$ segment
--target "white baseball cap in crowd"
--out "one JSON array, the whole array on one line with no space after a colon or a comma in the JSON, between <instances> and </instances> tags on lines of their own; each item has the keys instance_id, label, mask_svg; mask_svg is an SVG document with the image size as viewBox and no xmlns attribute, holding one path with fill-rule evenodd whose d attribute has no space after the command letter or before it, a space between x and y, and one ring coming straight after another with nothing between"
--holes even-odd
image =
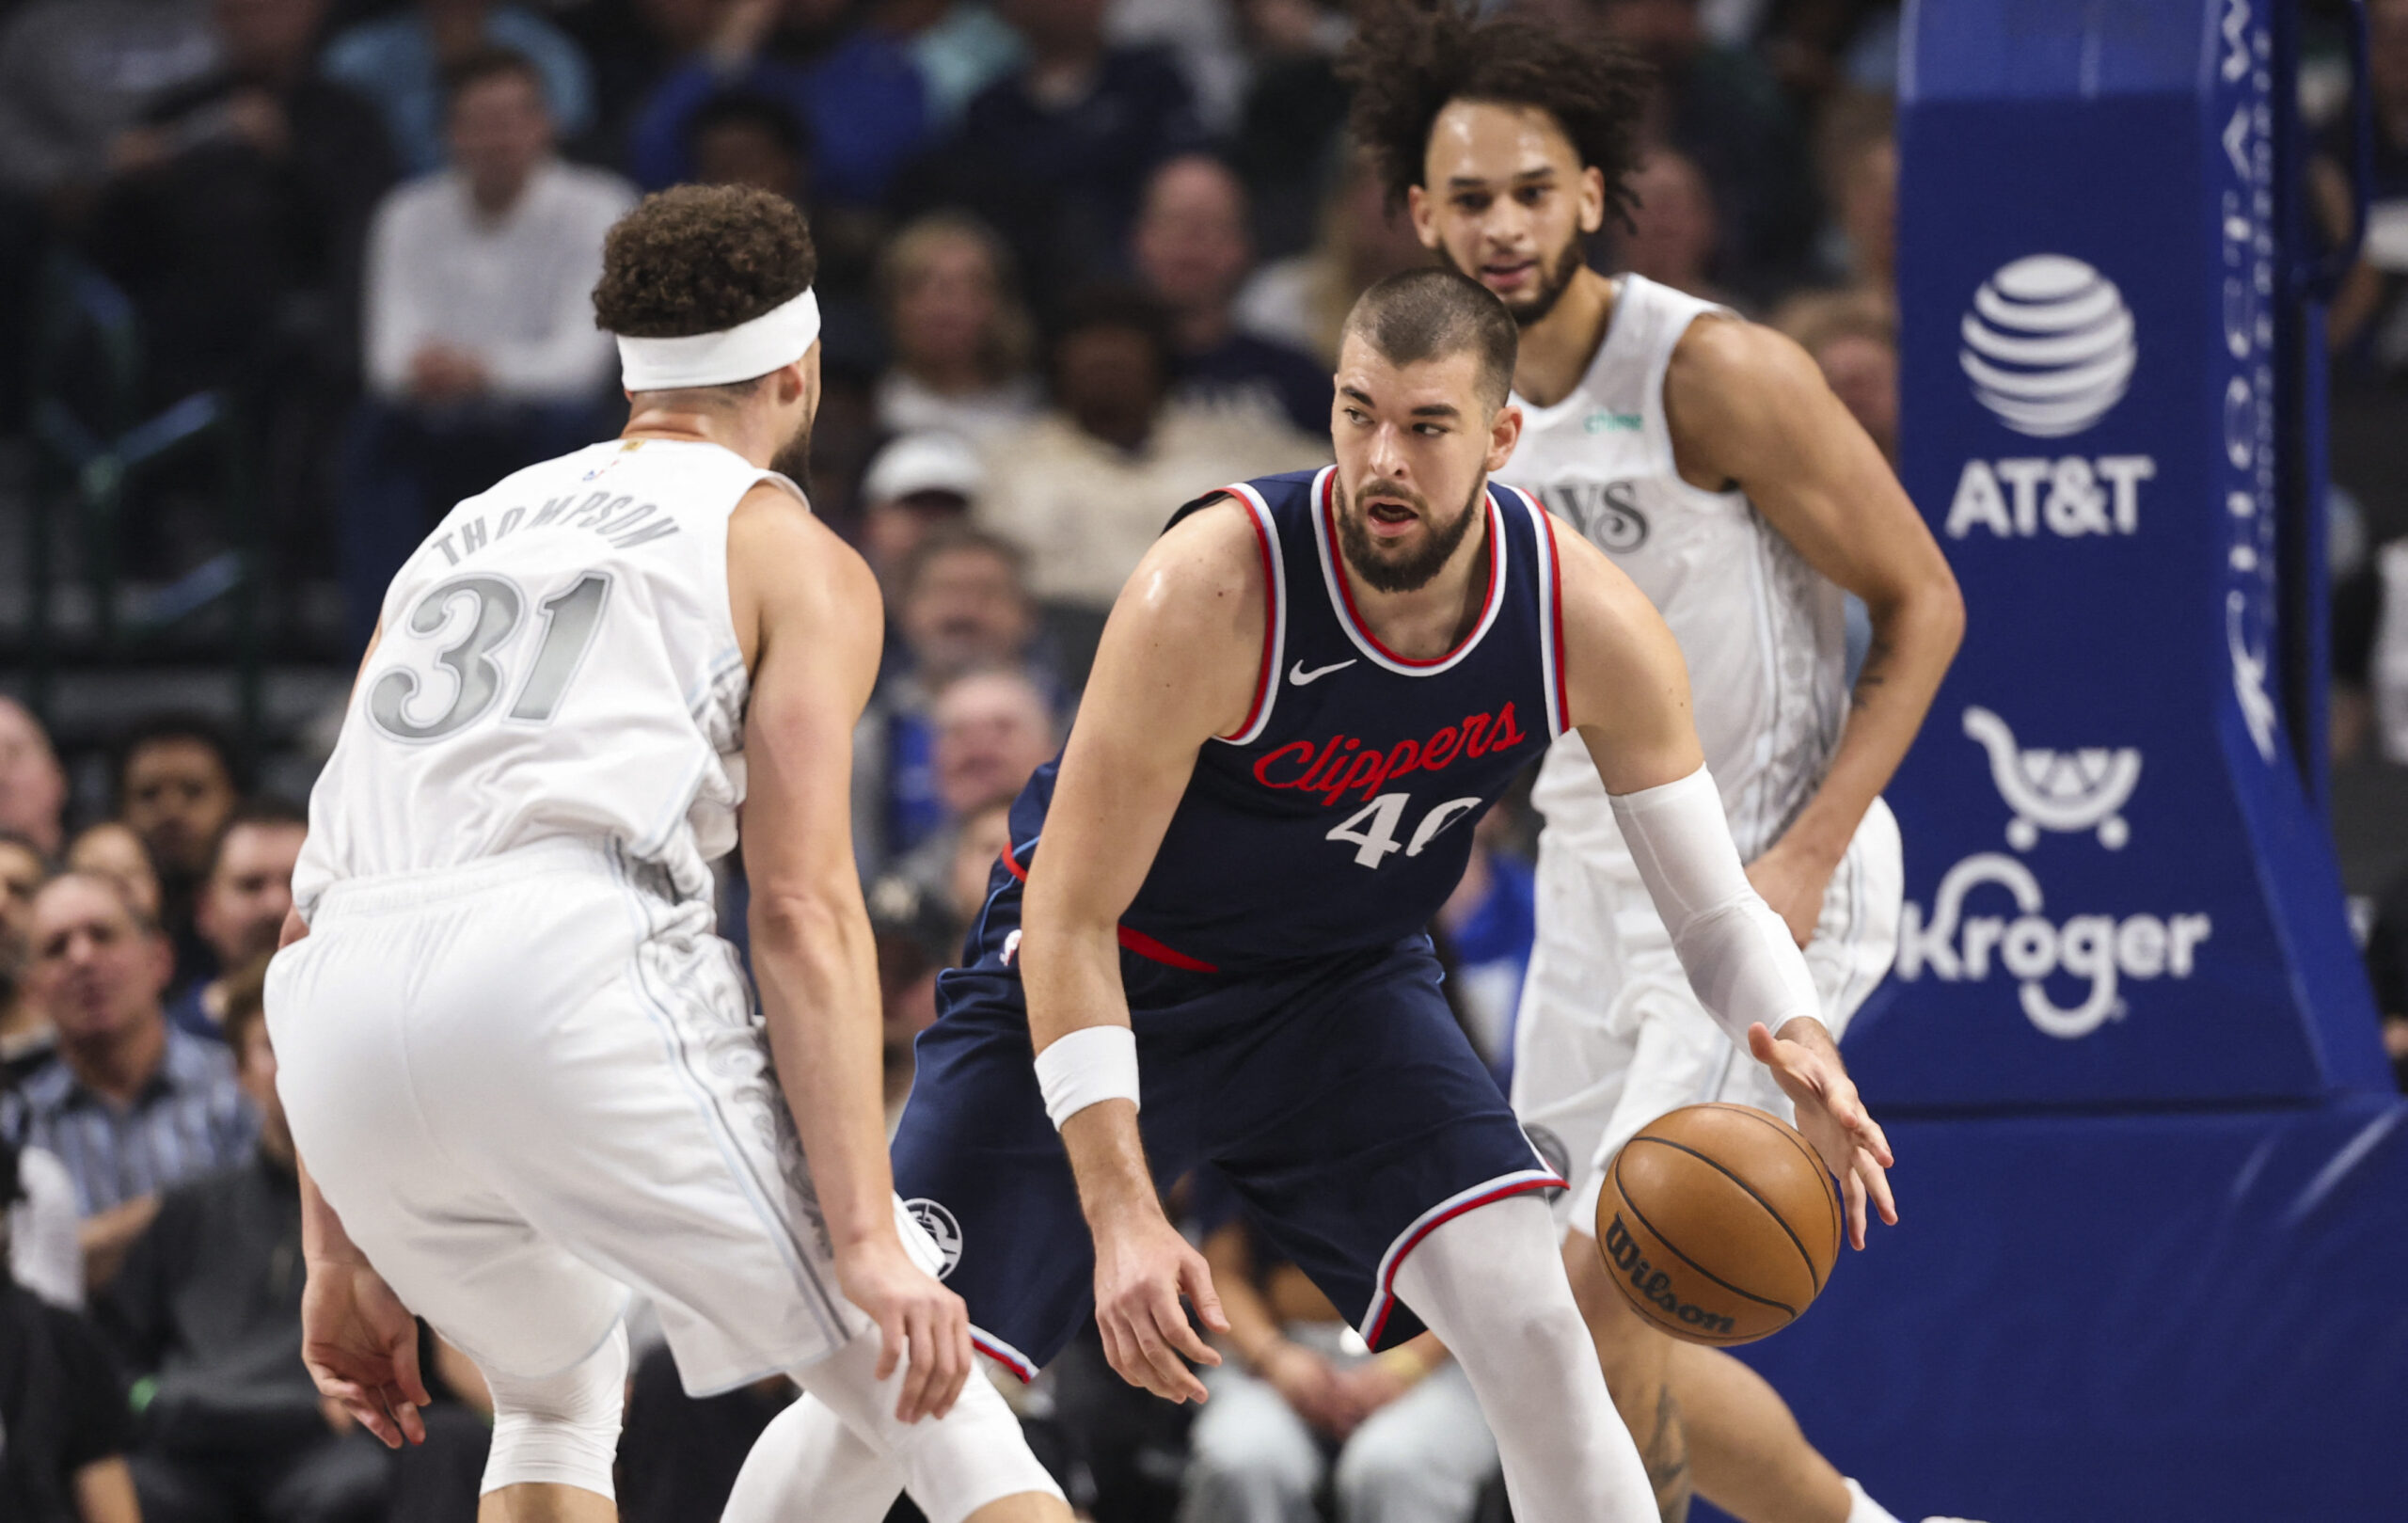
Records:
<instances>
[{"instance_id":1,"label":"white baseball cap in crowd","mask_svg":"<svg viewBox=\"0 0 2408 1523\"><path fill-rule=\"evenodd\" d=\"M975 449L954 434L931 431L900 436L882 448L866 469L863 484L862 500L870 504L893 501L924 493L943 492L974 501L986 485L986 473Z\"/></svg>"}]
</instances>

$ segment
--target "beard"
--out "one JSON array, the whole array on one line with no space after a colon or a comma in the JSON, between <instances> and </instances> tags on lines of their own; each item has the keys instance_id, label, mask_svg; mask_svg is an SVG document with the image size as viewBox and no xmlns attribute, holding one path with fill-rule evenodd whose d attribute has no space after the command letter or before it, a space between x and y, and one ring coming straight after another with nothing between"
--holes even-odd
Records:
<instances>
[{"instance_id":1,"label":"beard","mask_svg":"<svg viewBox=\"0 0 2408 1523\"><path fill-rule=\"evenodd\" d=\"M806 417L794 433L777 452L770 462L770 468L795 482L807 499L811 493L810 466L812 433L812 420Z\"/></svg>"},{"instance_id":2,"label":"beard","mask_svg":"<svg viewBox=\"0 0 2408 1523\"><path fill-rule=\"evenodd\" d=\"M1539 289L1518 301L1502 301L1519 327L1528 328L1544 320L1552 310L1586 262L1586 250L1582 237L1576 230L1554 260L1539 259ZM1478 271L1464 268L1442 243L1439 250L1444 262L1457 273L1478 280Z\"/></svg>"},{"instance_id":3,"label":"beard","mask_svg":"<svg viewBox=\"0 0 2408 1523\"><path fill-rule=\"evenodd\" d=\"M1384 593L1409 593L1424 587L1438 574L1463 542L1477 516L1475 510L1484 495L1485 482L1476 484L1470 498L1450 524L1434 524L1424 498L1374 481L1354 493L1347 494L1337 516L1340 547L1346 561L1370 587ZM1370 536L1360 505L1372 488L1409 503L1430 531L1421 548L1400 556L1388 552Z\"/></svg>"}]
</instances>

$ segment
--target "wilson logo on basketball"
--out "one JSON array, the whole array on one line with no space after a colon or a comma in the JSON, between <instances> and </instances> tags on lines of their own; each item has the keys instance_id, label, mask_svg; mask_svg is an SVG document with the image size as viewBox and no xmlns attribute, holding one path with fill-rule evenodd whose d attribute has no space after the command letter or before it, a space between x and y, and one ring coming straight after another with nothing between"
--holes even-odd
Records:
<instances>
[{"instance_id":1,"label":"wilson logo on basketball","mask_svg":"<svg viewBox=\"0 0 2408 1523\"><path fill-rule=\"evenodd\" d=\"M1734 1318L1682 1301L1672 1290L1671 1277L1650 1261L1625 1226L1620 1213L1616 1212L1608 1229L1603 1247L1609 1261L1626 1277L1640 1296L1683 1325L1707 1334L1729 1334L1735 1330Z\"/></svg>"},{"instance_id":2,"label":"wilson logo on basketball","mask_svg":"<svg viewBox=\"0 0 2408 1523\"><path fill-rule=\"evenodd\" d=\"M1384 750L1367 746L1361 738L1340 735L1318 746L1304 739L1282 745L1257 760L1252 771L1258 782L1271 788L1319 792L1325 805L1336 804L1345 794L1358 789L1365 800L1379 794L1384 785L1413 771L1441 771L1462 757L1475 758L1520 745L1529 738L1519 729L1513 702L1495 713L1469 716L1458 724L1444 725L1424 740L1403 739Z\"/></svg>"}]
</instances>

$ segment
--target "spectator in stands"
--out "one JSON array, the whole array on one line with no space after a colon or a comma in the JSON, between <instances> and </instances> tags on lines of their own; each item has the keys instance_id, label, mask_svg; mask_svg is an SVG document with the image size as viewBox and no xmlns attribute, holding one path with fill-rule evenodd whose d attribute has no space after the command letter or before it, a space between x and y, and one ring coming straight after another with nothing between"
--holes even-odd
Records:
<instances>
[{"instance_id":1,"label":"spectator in stands","mask_svg":"<svg viewBox=\"0 0 2408 1523\"><path fill-rule=\"evenodd\" d=\"M917 219L897 232L879 262L879 286L894 357L876 392L878 422L892 433L943 431L975 441L1032 419L1039 406L1040 389L1029 371L1034 330L1012 280L1009 254L989 228L962 214L940 212Z\"/></svg>"},{"instance_id":2,"label":"spectator in stands","mask_svg":"<svg viewBox=\"0 0 2408 1523\"><path fill-rule=\"evenodd\" d=\"M24 836L45 857L57 853L64 842L63 819L68 797L68 781L45 730L30 710L15 700L0 694L0 830Z\"/></svg>"},{"instance_id":3,"label":"spectator in stands","mask_svg":"<svg viewBox=\"0 0 2408 1523\"><path fill-rule=\"evenodd\" d=\"M348 309L370 214L393 176L381 121L367 99L317 74L312 59L327 0L214 0L212 9L218 67L151 103L117 145L113 177L84 243L98 263L134 297L142 315L154 389L163 400L225 382L265 343L304 319L295 305Z\"/></svg>"},{"instance_id":4,"label":"spectator in stands","mask_svg":"<svg viewBox=\"0 0 2408 1523\"><path fill-rule=\"evenodd\" d=\"M1051 348L1055 408L1028 429L989 445L989 489L975 521L1027 551L1034 593L1099 625L1123 583L1176 509L1213 484L1321 464L1328 457L1323 442L1271 420L1237 418L1171 399L1172 353L1168 325L1159 309L1137 293L1102 289L1077 302Z\"/></svg>"},{"instance_id":5,"label":"spectator in stands","mask_svg":"<svg viewBox=\"0 0 2408 1523\"><path fill-rule=\"evenodd\" d=\"M1235 173L1222 161L1207 154L1187 154L1166 162L1149 180L1133 239L1133 262L1147 288L1172 318L1178 395L1187 402L1281 415L1301 433L1318 433L1329 427L1332 390L1330 370L1298 350L1243 332L1236 325L1232 303L1253 262L1244 189Z\"/></svg>"},{"instance_id":6,"label":"spectator in stands","mask_svg":"<svg viewBox=\"0 0 2408 1523\"><path fill-rule=\"evenodd\" d=\"M1709 188L1696 165L1674 149L1657 148L1629 180L1636 202L1631 211L1631 227L1615 227L1613 241L1618 267L1702 299L1735 306L1736 298L1715 283L1714 269L1719 245L1718 215Z\"/></svg>"},{"instance_id":7,"label":"spectator in stands","mask_svg":"<svg viewBox=\"0 0 2408 1523\"><path fill-rule=\"evenodd\" d=\"M168 1007L169 1021L180 1030L216 1040L225 1036L230 984L241 970L276 950L283 921L292 908L291 880L308 827L307 814L289 802L267 799L239 808L219 834L196 903L196 928L215 954L221 976L189 983Z\"/></svg>"},{"instance_id":8,"label":"spectator in stands","mask_svg":"<svg viewBox=\"0 0 2408 1523\"><path fill-rule=\"evenodd\" d=\"M137 125L144 109L162 95L208 73L217 61L206 6L198 0L43 0L16 11L0 29L0 188L44 199L61 221L77 221L91 194L109 173L119 135Z\"/></svg>"},{"instance_id":9,"label":"spectator in stands","mask_svg":"<svg viewBox=\"0 0 2408 1523\"><path fill-rule=\"evenodd\" d=\"M116 785L118 817L139 836L156 865L167 900L197 888L214 841L239 802L239 785L231 747L218 725L193 713L160 716L138 725L120 745Z\"/></svg>"},{"instance_id":10,"label":"spectator in stands","mask_svg":"<svg viewBox=\"0 0 2408 1523\"><path fill-rule=\"evenodd\" d=\"M1161 162L1206 142L1188 83L1164 49L1109 46L1105 33L1106 0L1003 0L997 9L1028 44L1028 62L973 99L953 141L926 164L932 181L917 190L928 201L967 205L1002 231L1048 310L1059 294L1119 270L1146 178Z\"/></svg>"},{"instance_id":11,"label":"spectator in stands","mask_svg":"<svg viewBox=\"0 0 2408 1523\"><path fill-rule=\"evenodd\" d=\"M1260 268L1237 295L1234 319L1242 328L1311 355L1334 370L1344 318L1363 291L1386 277L1430 262L1402 210L1387 205L1384 185L1367 153L1348 152L1343 173L1334 178L1321 214L1321 231L1312 249Z\"/></svg>"},{"instance_id":12,"label":"spectator in stands","mask_svg":"<svg viewBox=\"0 0 2408 1523\"><path fill-rule=\"evenodd\" d=\"M93 873L113 880L126 894L141 914L156 922L162 911L163 891L159 873L150 849L132 828L117 819L100 821L80 832L71 841L61 862L67 870Z\"/></svg>"},{"instance_id":13,"label":"spectator in stands","mask_svg":"<svg viewBox=\"0 0 2408 1523\"><path fill-rule=\"evenodd\" d=\"M1816 220L1815 198L1800 135L1779 82L1753 52L1714 40L1699 21L1700 0L1592 0L1601 22L1656 69L1660 82L1651 134L1697 164L1715 194L1724 256L1721 278L1751 300L1764 302L1798 278L1807 268Z\"/></svg>"},{"instance_id":14,"label":"spectator in stands","mask_svg":"<svg viewBox=\"0 0 2408 1523\"><path fill-rule=\"evenodd\" d=\"M278 567L331 562L325 528L336 444L356 384L360 263L370 215L393 178L380 115L365 98L317 74L312 61L327 0L215 0L213 9L222 65L159 100L119 141L116 174L101 197L83 244L87 253L133 299L143 325L146 392L161 407L205 389L235 389L266 502L266 545Z\"/></svg>"},{"instance_id":15,"label":"spectator in stands","mask_svg":"<svg viewBox=\"0 0 2408 1523\"><path fill-rule=\"evenodd\" d=\"M819 193L833 202L870 207L880 202L896 169L924 145L928 133L926 93L909 50L881 29L855 24L848 0L728 0L707 42L666 74L642 110L631 130L627 163L637 182L650 190L695 178L688 133L692 117L714 96L732 89L781 103L807 126L814 146Z\"/></svg>"},{"instance_id":16,"label":"spectator in stands","mask_svg":"<svg viewBox=\"0 0 2408 1523\"><path fill-rule=\"evenodd\" d=\"M1872 292L1824 293L1817 300L1791 304L1784 311L1784 330L1813 356L1832 389L1888 458L1895 463L1898 434L1898 361L1893 305Z\"/></svg>"},{"instance_id":17,"label":"spectator in stands","mask_svg":"<svg viewBox=\"0 0 2408 1523\"><path fill-rule=\"evenodd\" d=\"M1009 845L1009 814L1012 801L1004 798L964 816L958 828L947 892L948 903L958 922L965 927L976 918L990 892L990 873Z\"/></svg>"},{"instance_id":18,"label":"spectator in stands","mask_svg":"<svg viewBox=\"0 0 2408 1523\"><path fill-rule=\"evenodd\" d=\"M1058 746L1059 737L1047 696L1026 674L1009 667L974 671L954 679L938 694L929 713L930 764L939 819L912 849L895 859L881 880L900 879L944 908L949 918L956 906L957 858L962 823L998 803L1008 803Z\"/></svg>"},{"instance_id":19,"label":"spectator in stands","mask_svg":"<svg viewBox=\"0 0 2408 1523\"><path fill-rule=\"evenodd\" d=\"M585 58L572 40L533 8L488 0L417 0L416 4L355 26L336 37L325 52L325 73L373 101L382 113L390 143L405 175L435 172L457 148L452 112L456 73L470 61L497 49L523 57L551 129L572 140L587 131L594 118L593 84Z\"/></svg>"},{"instance_id":20,"label":"spectator in stands","mask_svg":"<svg viewBox=\"0 0 2408 1523\"><path fill-rule=\"evenodd\" d=\"M1230 151L1233 163L1245 182L1254 210L1253 226L1259 249L1272 258L1292 255L1310 246L1334 165L1338 164L1349 93L1335 74L1335 57L1350 31L1344 6L1325 0L1242 0L1239 9L1254 58L1253 72Z\"/></svg>"},{"instance_id":21,"label":"spectator in stands","mask_svg":"<svg viewBox=\"0 0 2408 1523\"><path fill-rule=\"evenodd\" d=\"M940 432L905 435L889 442L871 462L862 482L863 531L860 547L878 577L892 623L902 593L902 573L932 535L961 521L984 489L984 467L975 451L957 436Z\"/></svg>"},{"instance_id":22,"label":"spectator in stands","mask_svg":"<svg viewBox=\"0 0 2408 1523\"><path fill-rule=\"evenodd\" d=\"M903 565L895 610L900 660L869 704L856 731L853 792L855 849L867 877L940 830L948 815L933 768L935 735L931 715L936 695L961 674L989 666L1030 669L1038 625L1021 552L1009 543L959 525L931 535ZM1051 690L1050 674L1037 668L1036 678Z\"/></svg>"},{"instance_id":23,"label":"spectator in stands","mask_svg":"<svg viewBox=\"0 0 2408 1523\"><path fill-rule=\"evenodd\" d=\"M1024 65L1027 51L1019 34L999 19L985 0L878 0L873 8L874 24L904 42L920 72L927 91L932 129L941 135L952 130L969 102L989 86Z\"/></svg>"},{"instance_id":24,"label":"spectator in stands","mask_svg":"<svg viewBox=\"0 0 2408 1523\"><path fill-rule=\"evenodd\" d=\"M0 1059L9 1081L23 1078L45 1062L55 1049L55 1034L45 1012L29 989L32 899L48 874L48 858L26 837L11 833L0 833Z\"/></svg>"},{"instance_id":25,"label":"spectator in stands","mask_svg":"<svg viewBox=\"0 0 2408 1523\"><path fill-rule=\"evenodd\" d=\"M1315 1515L1313 1496L1329 1481L1339 1523L1463 1523L1497 1462L1495 1444L1467 1379L1428 1335L1375 1356L1347 1353L1345 1321L1305 1274L1250 1227L1223 1177L1208 1168L1196 1173L1196 1217L1212 1228L1202 1245L1230 1330L1216 1340L1234 1357L1202 1373L1212 1397L1195 1420L1180 1516L1183 1523L1281 1523Z\"/></svg>"},{"instance_id":26,"label":"spectator in stands","mask_svg":"<svg viewBox=\"0 0 2408 1523\"><path fill-rule=\"evenodd\" d=\"M172 963L165 941L112 880L71 871L44 884L33 910L34 991L58 1031L59 1054L0 1103L0 1133L55 1154L71 1175L84 1222L80 1234L87 1287L105 1284L157 1210L160 1190L247 1155L257 1118L235 1083L230 1057L223 1047L170 1028L161 1004Z\"/></svg>"},{"instance_id":27,"label":"spectator in stands","mask_svg":"<svg viewBox=\"0 0 2408 1523\"><path fill-rule=\"evenodd\" d=\"M150 1387L131 1464L146 1523L201 1523L252 1515L276 1523L365 1523L381 1518L389 1463L384 1447L319 1393L302 1359L300 1198L292 1139L276 1088L276 1061L260 1003L264 959L234 974L225 1009L225 1040L233 1053L240 1085L261 1118L256 1144L244 1157L166 1189L149 1229L135 1243L95 1309L124 1367Z\"/></svg>"},{"instance_id":28,"label":"spectator in stands","mask_svg":"<svg viewBox=\"0 0 2408 1523\"><path fill-rule=\"evenodd\" d=\"M692 113L685 135L694 181L701 183L743 185L765 190L802 206L811 200L813 167L808 134L798 116L783 103L756 94L733 89L711 97Z\"/></svg>"},{"instance_id":29,"label":"spectator in stands","mask_svg":"<svg viewBox=\"0 0 2408 1523\"><path fill-rule=\"evenodd\" d=\"M197 714L170 714L143 722L120 747L116 793L119 818L138 835L159 878L158 915L175 953L177 985L216 971L214 956L198 936L193 919L198 887L215 839L240 800L240 783L230 744L218 725ZM138 883L139 872L127 863L126 880Z\"/></svg>"},{"instance_id":30,"label":"spectator in stands","mask_svg":"<svg viewBox=\"0 0 2408 1523\"><path fill-rule=\"evenodd\" d=\"M132 1438L128 1400L104 1346L79 1315L13 1278L0 1277L0 1515L16 1523L141 1523L142 1516L124 1456ZM0 1141L0 1206L15 1200L20 1191L18 1150ZM13 1232L17 1217L12 1211L8 1217Z\"/></svg>"},{"instance_id":31,"label":"spectator in stands","mask_svg":"<svg viewBox=\"0 0 2408 1523\"><path fill-rule=\"evenodd\" d=\"M617 374L610 337L594 327L589 295L600 272L602 236L634 201L633 190L614 175L558 160L539 73L523 56L498 50L470 55L452 70L449 124L453 167L396 190L375 215L367 272L367 377L372 393L355 432L344 530L345 591L354 639L363 649L388 581L444 511L513 470L588 443L612 429L601 404Z\"/></svg>"}]
</instances>

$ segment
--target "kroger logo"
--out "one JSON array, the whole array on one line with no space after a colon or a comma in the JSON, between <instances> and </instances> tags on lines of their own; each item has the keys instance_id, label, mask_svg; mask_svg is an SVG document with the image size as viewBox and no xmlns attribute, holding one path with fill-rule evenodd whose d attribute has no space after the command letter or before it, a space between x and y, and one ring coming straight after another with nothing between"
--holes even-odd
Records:
<instances>
[{"instance_id":1,"label":"kroger logo","mask_svg":"<svg viewBox=\"0 0 2408 1523\"><path fill-rule=\"evenodd\" d=\"M2143 761L2137 748L2083 748L2067 751L2019 747L2011 730L1996 714L1978 706L1968 706L1962 718L1963 732L1986 749L1995 785L2015 817L2005 831L2008 842L2020 851L2030 851L2042 830L2057 833L2094 831L2099 846L2120 850L2129 839L2129 826L2118 812L2135 790Z\"/></svg>"},{"instance_id":2,"label":"kroger logo","mask_svg":"<svg viewBox=\"0 0 2408 1523\"><path fill-rule=\"evenodd\" d=\"M2046 896L2033 869L2015 856L1992 851L1969 856L1950 868L1937 887L1929 912L1912 901L1903 906L1896 972L1904 981L1984 982L1999 972L2018 981L2020 1010L2037 1030L2060 1039L2079 1039L2126 1013L2119 992L2122 981L2192 977L2199 946L2212 935L2208 914L2079 914L2058 921L2046 913ZM2006 722L1988 709L1969 706L1962 717L1963 731L1987 752L1993 781L2013 817L2004 833L2017 851L2031 851L2042 832L2092 834L2110 850L2123 849L2131 833L2120 812L2138 785L2143 759L2137 748L2089 747L2061 750L2021 747ZM2059 977L2085 981L2088 989L2070 1007L2057 1002L2048 981Z\"/></svg>"},{"instance_id":3,"label":"kroger logo","mask_svg":"<svg viewBox=\"0 0 2408 1523\"><path fill-rule=\"evenodd\" d=\"M2189 978L2195 970L2195 949L2212 934L2210 915L2079 914L2057 923L2045 915L2045 896L2032 869L2015 857L1989 851L1967 858L1951 868L1938 887L1928 919L1915 902L1904 905L1896 972L1907 982L1928 975L1944 982L1983 982L2001 970L2020 982L2020 1008L2034 1027L2062 1040L2083 1038L2125 1012L2118 979ZM2059 974L2088 981L2087 994L2069 1008L2054 1002L2045 981ZM2003 888L2011 913L1968 913L1967 900L1977 889Z\"/></svg>"},{"instance_id":4,"label":"kroger logo","mask_svg":"<svg viewBox=\"0 0 2408 1523\"><path fill-rule=\"evenodd\" d=\"M2138 357L2133 321L2116 287L2091 265L2060 254L2034 254L2005 264L1980 287L1960 324L1960 362L1977 400L2011 430L2036 437L2056 437L2081 433L2095 424L2126 392Z\"/></svg>"}]
</instances>

